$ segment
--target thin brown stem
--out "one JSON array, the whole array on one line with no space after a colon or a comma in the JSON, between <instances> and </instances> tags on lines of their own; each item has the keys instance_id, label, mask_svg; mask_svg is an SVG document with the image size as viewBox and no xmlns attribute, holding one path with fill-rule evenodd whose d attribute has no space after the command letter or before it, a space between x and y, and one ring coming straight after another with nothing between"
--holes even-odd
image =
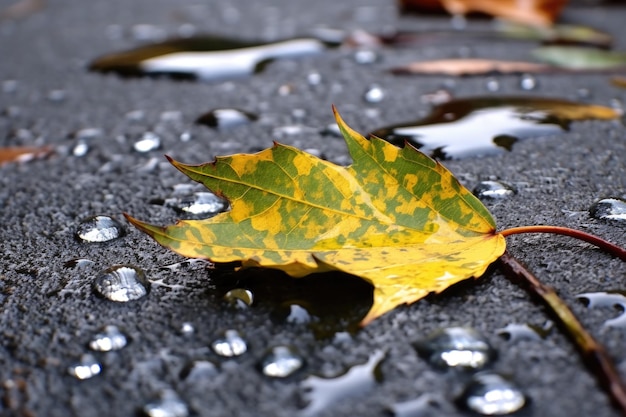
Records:
<instances>
[{"instance_id":1,"label":"thin brown stem","mask_svg":"<svg viewBox=\"0 0 626 417\"><path fill-rule=\"evenodd\" d=\"M556 318L558 322L575 344L588 367L594 372L603 388L607 391L617 408L621 411L622 415L626 417L626 388L606 350L587 332L566 304L558 295L554 289L541 283L531 272L507 251L499 258L500 264L506 275L513 282L524 287L533 294L538 296Z\"/></svg>"},{"instance_id":2,"label":"thin brown stem","mask_svg":"<svg viewBox=\"0 0 626 417\"><path fill-rule=\"evenodd\" d=\"M594 245L620 259L626 261L626 249L620 247L610 242L591 234L581 231L564 227L552 226L523 226L503 230L499 233L505 237L516 234L535 233L545 233L565 235L581 240Z\"/></svg>"}]
</instances>

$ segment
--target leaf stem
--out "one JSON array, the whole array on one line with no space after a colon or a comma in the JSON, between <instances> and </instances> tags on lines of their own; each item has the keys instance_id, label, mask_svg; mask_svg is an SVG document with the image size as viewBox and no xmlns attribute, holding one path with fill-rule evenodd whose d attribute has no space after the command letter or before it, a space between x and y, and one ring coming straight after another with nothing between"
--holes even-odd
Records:
<instances>
[{"instance_id":1,"label":"leaf stem","mask_svg":"<svg viewBox=\"0 0 626 417\"><path fill-rule=\"evenodd\" d=\"M499 259L500 264L509 280L526 288L533 294L539 297L562 326L567 334L575 344L588 367L595 373L601 385L608 393L615 404L620 410L623 416L626 416L626 388L606 350L585 330L574 314L553 288L543 284L523 265L515 258L506 251Z\"/></svg>"},{"instance_id":2,"label":"leaf stem","mask_svg":"<svg viewBox=\"0 0 626 417\"><path fill-rule=\"evenodd\" d=\"M620 247L610 242L591 234L581 231L565 227L551 226L539 226L525 226L506 229L499 233L505 237L516 234L533 233L546 233L564 235L578 239L594 245L600 248L626 262L626 249Z\"/></svg>"}]
</instances>

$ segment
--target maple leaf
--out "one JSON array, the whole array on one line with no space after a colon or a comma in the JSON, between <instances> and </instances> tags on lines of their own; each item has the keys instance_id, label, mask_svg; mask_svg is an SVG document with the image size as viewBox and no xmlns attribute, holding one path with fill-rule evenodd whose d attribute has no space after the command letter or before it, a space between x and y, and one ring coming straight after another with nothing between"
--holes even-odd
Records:
<instances>
[{"instance_id":1,"label":"maple leaf","mask_svg":"<svg viewBox=\"0 0 626 417\"><path fill-rule=\"evenodd\" d=\"M361 277L374 285L374 303L363 321L363 325L401 304L414 302L433 292L437 293L464 279L480 276L505 250L505 237L495 232L495 222L485 207L445 167L409 145L400 148L373 136L369 141L347 126L335 110L336 119L347 144L353 162L349 167L338 166L292 147L280 144L256 154L243 154L219 157L211 164L187 165L171 160L172 164L189 177L230 201L231 210L208 219L180 221L174 225L163 227L147 224L127 216L130 222L161 244L184 256L209 259L216 263L241 261L243 267L265 267L279 269L294 277L301 277L312 273L338 270Z\"/></svg>"}]
</instances>

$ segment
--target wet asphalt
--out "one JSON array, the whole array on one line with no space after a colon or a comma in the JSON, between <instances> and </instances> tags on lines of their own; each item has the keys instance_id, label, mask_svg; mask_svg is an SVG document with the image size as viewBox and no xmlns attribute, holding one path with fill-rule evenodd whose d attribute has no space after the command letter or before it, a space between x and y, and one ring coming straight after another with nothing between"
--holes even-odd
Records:
<instances>
[{"instance_id":1,"label":"wet asphalt","mask_svg":"<svg viewBox=\"0 0 626 417\"><path fill-rule=\"evenodd\" d=\"M341 398L322 407L319 416L387 416L395 404L416 399L428 404L409 415L469 415L454 404L470 375L438 370L417 355L412 342L439 328L468 325L482 332L499 354L488 369L510 377L530 400L519 416L618 416L566 337L555 327L543 338L506 340L498 332L510 323L543 326L551 317L495 267L481 278L391 312L359 331L355 325L368 308L372 288L353 278L332 273L297 282L275 272L210 270L203 264L188 264L127 224L122 212L158 224L171 224L181 215L160 202L192 183L165 161L164 153L189 164L210 161L217 155L255 151L271 146L273 140L312 150L339 164L349 162L343 140L322 130L332 122L331 104L335 104L352 127L362 132L424 116L430 107L421 97L445 87L454 97L512 95L555 97L611 106L625 101L626 90L611 85L607 74L536 75L537 88L523 91L518 75L458 78L445 76L397 77L386 69L415 60L469 56L526 60L533 43L476 40L460 37L445 41L427 40L415 48L381 49L375 62L360 64L353 49L337 49L317 56L271 63L261 75L232 81L201 83L145 78L125 79L86 71L87 64L99 55L167 37L196 33L273 40L305 34L320 26L388 33L397 28L419 30L451 27L446 17L398 17L391 1L220 1L187 3L165 0L86 2L67 0L47 3L43 9L22 19L0 21L0 146L52 145L56 153L45 159L0 166L0 414L4 416L133 416L168 392L186 404L188 416L296 416L306 404L309 375L333 377L383 351L375 382L357 383L354 391L338 386ZM626 246L625 224L592 219L587 211L596 200L608 197L626 197L626 136L621 122L589 121L573 123L567 133L522 141L506 154L444 162L469 189L484 180L501 179L519 190L510 198L486 203L501 229L518 225L550 224L578 228ZM588 309L575 296L582 293L625 289L626 264L587 245L562 237L527 235L508 239L509 249L545 283L553 286L614 359L618 369L626 378L626 329L602 326L620 312L611 308ZM92 283L101 271L117 263L141 267L152 284L148 296L126 303L115 303L95 296ZM561 20L597 26L614 35L616 49L626 50L622 24L626 11L623 6L571 6ZM266 377L258 366L269 348L285 345L295 348L305 365L286 379ZM84 243L74 237L81 221L93 215L109 215L122 223L125 235L106 243ZM193 122L213 108L237 107L261 116L254 123L221 132ZM128 338L128 345L115 352L91 352L87 343L105 325L116 325ZM210 346L224 331L235 329L247 342L247 352L234 358L219 356ZM80 381L67 370L89 352L102 367L95 377ZM222 298L232 288L250 289L256 298L251 307L231 305ZM161 138L161 148L142 153L133 149L134 142L149 130ZM82 129L96 129L83 156L73 155ZM366 102L363 94L375 84L385 93L379 102ZM469 28L483 28L488 21L469 21ZM190 365L204 369L189 377ZM67 262L78 258L90 260L76 265Z\"/></svg>"}]
</instances>

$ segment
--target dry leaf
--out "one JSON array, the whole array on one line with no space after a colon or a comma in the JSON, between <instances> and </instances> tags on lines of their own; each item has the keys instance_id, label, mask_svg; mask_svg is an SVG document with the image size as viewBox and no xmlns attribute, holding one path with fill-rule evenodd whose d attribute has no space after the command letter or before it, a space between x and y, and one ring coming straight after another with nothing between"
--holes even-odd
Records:
<instances>
[{"instance_id":1,"label":"dry leaf","mask_svg":"<svg viewBox=\"0 0 626 417\"><path fill-rule=\"evenodd\" d=\"M500 73L504 74L517 73L536 73L549 71L552 67L547 65L529 62L519 61L507 61L471 58L465 59L460 58L458 59L447 59L427 61L414 62L402 67L393 68L391 71L397 74L417 74L440 75L462 76L469 75L481 75L493 73Z\"/></svg>"}]
</instances>

